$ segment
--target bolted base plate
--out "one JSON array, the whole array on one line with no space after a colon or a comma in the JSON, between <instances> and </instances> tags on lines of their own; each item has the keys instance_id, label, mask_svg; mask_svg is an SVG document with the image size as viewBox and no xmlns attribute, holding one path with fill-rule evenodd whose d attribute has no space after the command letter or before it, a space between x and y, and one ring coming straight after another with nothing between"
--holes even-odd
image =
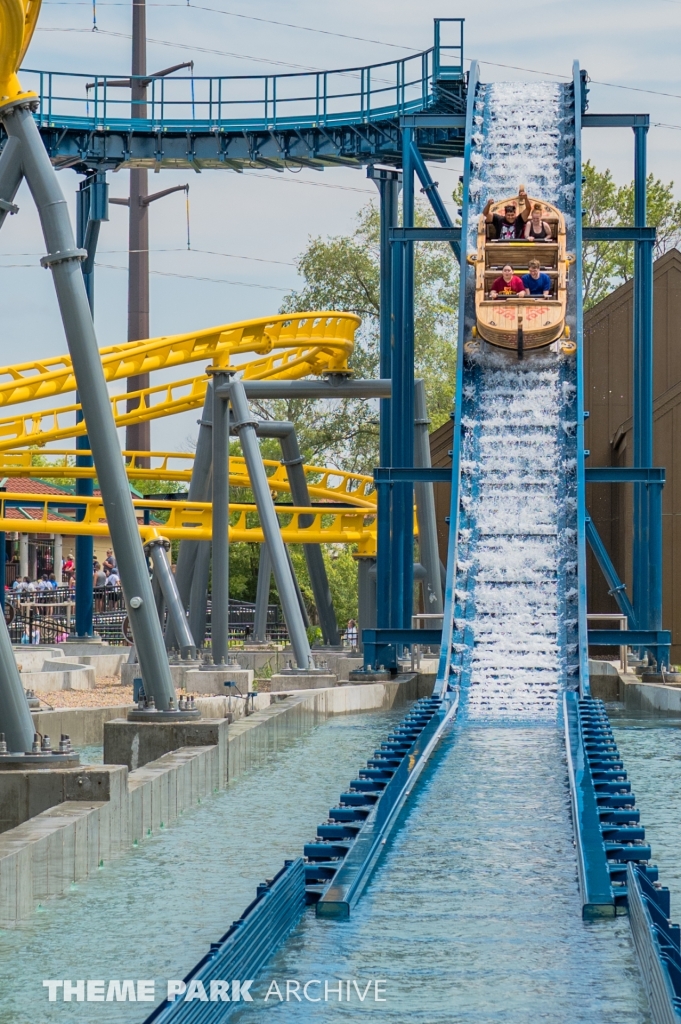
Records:
<instances>
[{"instance_id":1,"label":"bolted base plate","mask_svg":"<svg viewBox=\"0 0 681 1024\"><path fill-rule=\"evenodd\" d=\"M78 753L72 752L67 754L61 754L57 753L47 754L18 753L0 754L0 771L7 770L27 769L31 770L80 767L80 759Z\"/></svg>"},{"instance_id":2,"label":"bolted base plate","mask_svg":"<svg viewBox=\"0 0 681 1024\"><path fill-rule=\"evenodd\" d=\"M350 681L375 682L389 680L393 677L388 669L374 670L362 668L350 671L348 675Z\"/></svg>"},{"instance_id":3,"label":"bolted base plate","mask_svg":"<svg viewBox=\"0 0 681 1024\"><path fill-rule=\"evenodd\" d=\"M200 709L179 711L180 710L166 711L162 711L155 709L145 709L141 710L136 708L129 711L127 715L127 720L133 722L145 722L168 723L194 721L202 718Z\"/></svg>"}]
</instances>

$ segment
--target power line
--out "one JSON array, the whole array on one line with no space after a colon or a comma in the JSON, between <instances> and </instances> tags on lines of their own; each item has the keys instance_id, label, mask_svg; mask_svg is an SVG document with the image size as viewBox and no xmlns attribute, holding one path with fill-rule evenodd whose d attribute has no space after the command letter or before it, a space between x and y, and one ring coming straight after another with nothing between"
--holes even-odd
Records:
<instances>
[{"instance_id":1,"label":"power line","mask_svg":"<svg viewBox=\"0 0 681 1024\"><path fill-rule=\"evenodd\" d=\"M158 45L214 55L224 56L242 60L283 67L314 73L323 72L324 69L262 58L183 43L174 42L147 37L147 42ZM40 32L73 33L85 33L92 36L92 29L78 28L44 27L39 26L35 31ZM131 40L131 34L98 28L96 35L101 36L106 35Z\"/></svg>"},{"instance_id":2,"label":"power line","mask_svg":"<svg viewBox=\"0 0 681 1024\"><path fill-rule=\"evenodd\" d=\"M231 285L236 286L269 290L276 290L282 292L286 292L290 289L278 286L261 284L256 283L213 278L204 276L184 274L154 270L148 272L153 275L185 279ZM107 269L119 270L127 272L128 268L124 266L111 265L95 261L95 266Z\"/></svg>"},{"instance_id":3,"label":"power line","mask_svg":"<svg viewBox=\"0 0 681 1024\"><path fill-rule=\"evenodd\" d=\"M185 8L189 6L194 10L201 10L226 16L300 30L317 34L321 34L353 41L360 41L402 50L408 50L416 53L421 51L417 48L364 37L326 30L249 15L243 14L191 3L147 3L145 7L176 7ZM43 6L91 6L91 0L45 0ZM130 7L130 3L116 1L108 2L100 0L99 6Z\"/></svg>"},{"instance_id":4,"label":"power line","mask_svg":"<svg viewBox=\"0 0 681 1024\"><path fill-rule=\"evenodd\" d=\"M193 248L189 251L203 254L228 258L266 263L284 266L296 266L291 261L281 261L263 258ZM184 252L188 251L185 247L170 247L172 248L138 249L98 250L98 255L127 254L134 252L165 253ZM15 257L41 257L44 252L26 252L24 253L12 253L0 254L0 258Z\"/></svg>"}]
</instances>

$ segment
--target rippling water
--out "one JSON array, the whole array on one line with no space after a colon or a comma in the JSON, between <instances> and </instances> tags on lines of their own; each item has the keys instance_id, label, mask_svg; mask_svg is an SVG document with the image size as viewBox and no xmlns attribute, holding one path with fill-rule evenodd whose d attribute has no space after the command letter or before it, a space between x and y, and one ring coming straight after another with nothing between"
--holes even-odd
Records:
<instances>
[{"instance_id":1,"label":"rippling water","mask_svg":"<svg viewBox=\"0 0 681 1024\"><path fill-rule=\"evenodd\" d=\"M579 1024L645 1024L649 1019L626 917L587 925L581 921L562 738L557 729L548 727L468 727L451 736L437 756L438 770L430 772L351 921L337 924L308 916L257 985L257 1000L229 1019L244 1024L265 1019L263 999L273 978L284 995L287 981L357 979L361 993L370 979L385 979L385 1002L376 1002L373 987L362 1005L353 988L342 987L343 1001L332 987L328 1003L279 1002L274 995L267 1003L277 1021L359 1021L372 1014L383 1024ZM310 987L309 995L323 994L323 986Z\"/></svg>"},{"instance_id":2,"label":"rippling water","mask_svg":"<svg viewBox=\"0 0 681 1024\"><path fill-rule=\"evenodd\" d=\"M15 931L0 931L0 1024L86 1024L142 1022L150 1011L152 1004L48 1002L42 979L157 979L157 992L165 996L165 979L182 978L254 898L256 885L280 869L285 858L302 854L302 843L313 838L316 826L381 739L404 714L404 707L393 711L337 717L292 742L290 747L273 756L267 765L240 778L230 788L183 817L183 821L51 902L29 922Z\"/></svg>"}]
</instances>

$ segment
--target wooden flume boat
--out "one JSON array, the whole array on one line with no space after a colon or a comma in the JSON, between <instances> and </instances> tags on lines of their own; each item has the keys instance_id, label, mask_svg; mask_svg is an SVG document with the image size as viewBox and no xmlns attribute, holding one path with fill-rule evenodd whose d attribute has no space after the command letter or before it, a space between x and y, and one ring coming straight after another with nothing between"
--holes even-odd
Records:
<instances>
[{"instance_id":1,"label":"wooden flume boat","mask_svg":"<svg viewBox=\"0 0 681 1024\"><path fill-rule=\"evenodd\" d=\"M473 334L496 346L516 350L521 359L523 351L540 348L570 336L566 321L567 286L569 265L575 259L566 252L566 230L564 217L556 207L542 200L529 197L531 205L538 203L543 207L542 219L551 227L551 241L497 241L493 227L482 214L479 222L476 255L467 257L476 267L476 288L475 292L476 324ZM502 275L503 266L512 265L514 274L521 277L529 272L529 260L537 258L542 269L551 279L550 298L513 297L500 299L490 299L490 290L493 282ZM514 202L519 212L522 204L516 194L491 205L491 212L502 216L506 205ZM570 344L563 347L573 350L574 346Z\"/></svg>"}]
</instances>

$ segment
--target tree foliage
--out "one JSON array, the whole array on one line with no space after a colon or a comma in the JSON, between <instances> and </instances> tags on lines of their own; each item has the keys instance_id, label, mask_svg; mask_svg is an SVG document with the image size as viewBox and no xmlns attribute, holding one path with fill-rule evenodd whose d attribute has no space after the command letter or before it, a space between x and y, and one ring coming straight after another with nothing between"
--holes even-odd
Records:
<instances>
[{"instance_id":1,"label":"tree foliage","mask_svg":"<svg viewBox=\"0 0 681 1024\"><path fill-rule=\"evenodd\" d=\"M634 182L617 187L609 169L601 172L588 160L583 167L584 182L582 196L585 225L600 227L619 225L630 225L634 223ZM588 309L600 301L615 288L633 278L634 260L634 243L584 242L583 250L584 307ZM655 259L676 246L681 239L681 202L675 200L673 193L673 182L665 184L651 174L647 180L647 224L657 228L657 239L655 245Z\"/></svg>"},{"instance_id":2,"label":"tree foliage","mask_svg":"<svg viewBox=\"0 0 681 1024\"><path fill-rule=\"evenodd\" d=\"M379 214L374 204L369 204L360 212L354 233L327 239L313 238L296 262L304 285L286 296L280 312L321 309L336 309L357 313L362 319L350 365L358 379L378 376L379 364ZM458 268L449 247L440 244L415 246L415 327L416 375L425 378L432 426L436 427L446 420L452 407L454 383ZM296 425L300 445L307 462L369 473L378 462L378 403L356 400L313 403L295 400L260 403L259 410L264 417L292 420ZM415 222L422 225L434 223L429 207L418 203Z\"/></svg>"}]
</instances>

